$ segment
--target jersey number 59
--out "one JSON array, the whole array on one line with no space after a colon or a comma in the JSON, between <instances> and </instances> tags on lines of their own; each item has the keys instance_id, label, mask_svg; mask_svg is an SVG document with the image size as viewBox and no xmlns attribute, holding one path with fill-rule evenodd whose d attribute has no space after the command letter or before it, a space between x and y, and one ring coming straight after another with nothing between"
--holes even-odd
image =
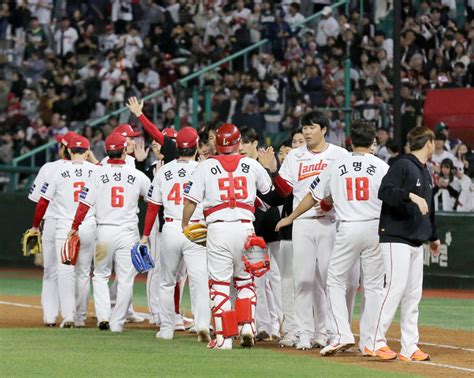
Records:
<instances>
[{"instance_id":1,"label":"jersey number 59","mask_svg":"<svg viewBox=\"0 0 474 378\"><path fill-rule=\"evenodd\" d=\"M221 194L220 199L223 201L227 201L231 199L242 200L247 198L248 196L247 184L247 180L245 176L240 176L236 177L228 177L218 179L219 190L225 192Z\"/></svg>"},{"instance_id":2,"label":"jersey number 59","mask_svg":"<svg viewBox=\"0 0 474 378\"><path fill-rule=\"evenodd\" d=\"M357 177L357 178L347 177L346 180L346 190L348 202L354 200L354 190L355 192L355 199L358 201L365 201L369 199L369 179L366 177ZM355 185L354 184L355 181ZM355 186L355 190L354 189Z\"/></svg>"}]
</instances>

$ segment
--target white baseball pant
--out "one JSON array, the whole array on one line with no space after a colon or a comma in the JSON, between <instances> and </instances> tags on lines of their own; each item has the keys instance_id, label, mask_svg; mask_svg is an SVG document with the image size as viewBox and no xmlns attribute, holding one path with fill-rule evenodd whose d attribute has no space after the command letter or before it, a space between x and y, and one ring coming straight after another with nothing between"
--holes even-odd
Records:
<instances>
[{"instance_id":1,"label":"white baseball pant","mask_svg":"<svg viewBox=\"0 0 474 378\"><path fill-rule=\"evenodd\" d=\"M375 328L377 313L374 309L380 308L382 296L384 273L383 264L379 244L378 229L379 219L362 222L340 222L328 270L327 295L329 307L329 318L333 335L332 344L356 343L352 333L347 298L347 284L354 266L359 266L359 258L363 273L363 279L362 284L364 288L365 308L369 311L362 311L360 321L360 335L361 341L359 345L363 348L373 345L373 337Z\"/></svg>"},{"instance_id":2,"label":"white baseball pant","mask_svg":"<svg viewBox=\"0 0 474 378\"><path fill-rule=\"evenodd\" d=\"M96 235L96 227L95 220L91 219L83 223L79 228L78 233L80 240L80 248L77 262L75 266L62 264L61 256L61 252L72 224L72 221L57 220L56 237L56 250L58 265L58 276L59 298L61 313L64 319L79 322L85 321L87 316L87 304L90 287L90 271L95 249Z\"/></svg>"},{"instance_id":3,"label":"white baseball pant","mask_svg":"<svg viewBox=\"0 0 474 378\"><path fill-rule=\"evenodd\" d=\"M401 305L400 315L401 339L401 354L405 356L409 357L416 352L419 339L418 322L419 310L418 306L422 296L423 270L423 246L415 247L401 243L380 243L386 276L386 283L383 292L382 304L376 318L375 341L373 351L386 346L386 334L391 324L399 304ZM366 308L370 306L366 303Z\"/></svg>"},{"instance_id":4,"label":"white baseball pant","mask_svg":"<svg viewBox=\"0 0 474 378\"><path fill-rule=\"evenodd\" d=\"M190 292L192 296L195 292L194 305L194 312L196 329L209 331L210 317L208 280L207 270L206 248L197 244L190 242L182 233L181 224L178 222L166 222L162 231L162 244L160 252L160 258L161 272L159 294L159 311L161 319L161 323L160 332L166 332L173 333L175 324L175 310L174 295L177 279L177 274L181 263L184 259L186 265L190 283Z\"/></svg>"},{"instance_id":5,"label":"white baseball pant","mask_svg":"<svg viewBox=\"0 0 474 378\"><path fill-rule=\"evenodd\" d=\"M94 297L97 318L99 323L103 321L109 321L111 330L114 331L121 331L126 319L127 311L131 305L133 293L133 287L136 271L131 262L131 249L139 239L139 233L137 225L119 226L99 225L97 229L97 250L103 250L105 253L98 258L97 252L94 261L95 270L93 279ZM117 280L117 297L115 307L111 310L111 302L108 284L113 264Z\"/></svg>"},{"instance_id":6,"label":"white baseball pant","mask_svg":"<svg viewBox=\"0 0 474 378\"><path fill-rule=\"evenodd\" d=\"M293 262L295 297L295 314L297 329L301 338L314 339L325 343L327 336L326 324L327 306L325 291L325 285L327 278L327 271L336 233L336 224L327 217L316 219L297 219L293 224Z\"/></svg>"},{"instance_id":7,"label":"white baseball pant","mask_svg":"<svg viewBox=\"0 0 474 378\"><path fill-rule=\"evenodd\" d=\"M290 336L296 335L295 305L294 292L293 260L293 244L291 240L281 240L279 249L277 254L274 255L280 272L281 278L282 300L283 322L282 327L284 333Z\"/></svg>"},{"instance_id":8,"label":"white baseball pant","mask_svg":"<svg viewBox=\"0 0 474 378\"><path fill-rule=\"evenodd\" d=\"M156 266L148 272L146 285L148 308L149 306L150 320L150 324L156 324L160 322L159 309L159 298L158 294L160 281L160 271L161 265L159 262L161 233L159 231L159 222L156 221L149 238L151 255Z\"/></svg>"},{"instance_id":9,"label":"white baseball pant","mask_svg":"<svg viewBox=\"0 0 474 378\"><path fill-rule=\"evenodd\" d=\"M56 319L59 313L59 300L58 277L58 261L56 253L56 245L55 241L56 229L56 219L52 218L48 218L44 220L42 235L43 263L44 264L42 286L41 297L41 301L43 312L43 322L46 324L52 324L56 322Z\"/></svg>"},{"instance_id":10,"label":"white baseball pant","mask_svg":"<svg viewBox=\"0 0 474 378\"><path fill-rule=\"evenodd\" d=\"M255 232L252 223L236 221L237 222L216 222L208 225L207 243L208 263L209 278L212 284L211 291L211 295L216 292L212 304L214 309L218 308L219 313L231 310L232 306L230 298L230 286L233 280L237 288L237 298L256 300L256 294L254 288L252 276L246 272L242 259L242 252L249 235ZM222 319L214 315L214 319L216 332L222 331ZM247 324L243 327L250 326L253 333L255 332L255 306L252 304L252 324ZM216 336L218 345L223 342L223 337L221 333Z\"/></svg>"},{"instance_id":11,"label":"white baseball pant","mask_svg":"<svg viewBox=\"0 0 474 378\"><path fill-rule=\"evenodd\" d=\"M257 330L266 332L270 335L279 335L280 331L280 326L283 315L282 310L281 287L281 279L279 269L275 257L279 252L279 242L268 243L270 260L270 271L261 277L255 277L255 283L257 295L256 318Z\"/></svg>"}]
</instances>

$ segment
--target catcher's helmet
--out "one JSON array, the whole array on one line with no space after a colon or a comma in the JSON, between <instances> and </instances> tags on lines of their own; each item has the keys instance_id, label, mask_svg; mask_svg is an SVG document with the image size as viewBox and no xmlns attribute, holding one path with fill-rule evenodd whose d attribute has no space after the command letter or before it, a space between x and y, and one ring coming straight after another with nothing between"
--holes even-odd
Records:
<instances>
[{"instance_id":1,"label":"catcher's helmet","mask_svg":"<svg viewBox=\"0 0 474 378\"><path fill-rule=\"evenodd\" d=\"M219 127L216 131L216 149L219 154L224 154L233 153L238 151L240 143L241 138L241 134L238 128L234 125L229 123L225 123Z\"/></svg>"}]
</instances>

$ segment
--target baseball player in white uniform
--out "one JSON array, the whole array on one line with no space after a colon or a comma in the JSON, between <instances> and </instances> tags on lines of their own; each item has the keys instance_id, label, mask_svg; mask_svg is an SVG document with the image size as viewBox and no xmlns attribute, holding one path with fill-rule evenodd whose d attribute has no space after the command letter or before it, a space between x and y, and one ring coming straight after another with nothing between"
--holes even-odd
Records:
<instances>
[{"instance_id":1,"label":"baseball player in white uniform","mask_svg":"<svg viewBox=\"0 0 474 378\"><path fill-rule=\"evenodd\" d=\"M126 314L131 302L133 293L133 285L136 272L131 262L130 253L132 247L139 240L137 211L139 197L145 197L150 185L150 180L141 172L125 164L126 150L126 138L118 133L112 133L105 141L107 153L109 157L106 165L100 167L93 173L91 185L84 187L79 197L80 202L75 216L70 234L77 232L78 227L82 222L90 207L94 206L97 225L97 251L94 258L94 276L93 281L95 306L99 329L109 329L113 332L121 332L126 319ZM113 263L118 281L117 299L115 307L111 309L110 295L108 285Z\"/></svg>"},{"instance_id":2,"label":"baseball player in white uniform","mask_svg":"<svg viewBox=\"0 0 474 378\"><path fill-rule=\"evenodd\" d=\"M72 223L74 213L77 207L82 188L90 183L92 172L98 167L87 161L90 144L86 138L76 134L69 142L67 147L71 160L64 160L59 164L55 164L55 170L46 175L40 193L42 198L38 203L35 215L35 223L41 217L42 205L48 206L50 202L54 201L56 221L56 230L55 241L58 273L59 301L63 318L61 327L68 328L73 326L84 327L87 314L87 306L90 283L90 270L95 247L96 226L93 211L89 214L80 228L79 233L81 244L76 266L61 264L61 251Z\"/></svg>"},{"instance_id":3,"label":"baseball player in white uniform","mask_svg":"<svg viewBox=\"0 0 474 378\"><path fill-rule=\"evenodd\" d=\"M161 278L158 295L159 299L159 312L161 320L160 330L157 334L157 338L166 339L173 339L175 323L175 311L174 294L178 271L184 258L190 282L190 292L193 297L194 322L198 333L198 340L206 342L210 341L209 334L210 314L206 251L205 247L189 241L182 233L182 218L184 202L183 191L198 163L195 160L197 151L198 135L195 129L187 126L179 130L177 137L177 144L179 152L179 158L161 167L155 176L148 192L146 199L149 203L148 207L142 244L146 244L160 205L164 207L164 218L165 222L162 232L162 243L159 261ZM190 222L204 222L202 207L199 206Z\"/></svg>"},{"instance_id":4,"label":"baseball player in white uniform","mask_svg":"<svg viewBox=\"0 0 474 378\"><path fill-rule=\"evenodd\" d=\"M367 346L372 345L376 321L376 310L381 306L384 272L378 237L378 226L381 206L381 202L377 197L381 181L388 169L387 164L369 152L375 136L375 128L371 123L356 120L351 126L351 137L353 145L353 152L336 160L319 176L311 184L310 191L292 214L281 222L283 226L321 201L331 197L339 222L333 252L329 263L327 286L327 296L329 307L329 319L333 333L331 343L321 350L321 355L328 356L347 349L355 345L355 340L351 330L350 317L346 300L346 284L354 265L361 261L365 304L360 321L360 351L368 350Z\"/></svg>"},{"instance_id":5,"label":"baseball player in white uniform","mask_svg":"<svg viewBox=\"0 0 474 378\"><path fill-rule=\"evenodd\" d=\"M56 210L54 201L52 201L47 208L46 212L43 217L43 226L41 239L43 252L43 266L44 264L41 298L41 303L43 311L43 322L45 326L52 327L56 326L56 319L60 311L59 302L58 275L58 262L55 245L56 225ZM69 154L66 147L71 138L77 134L71 131L63 135L57 135L56 139L59 144L59 152L60 159L56 161L44 164L39 171L30 190L28 197L31 201L37 203L41 197L41 189L46 176L55 171L57 165L62 163L64 159L69 159Z\"/></svg>"},{"instance_id":6,"label":"baseball player in white uniform","mask_svg":"<svg viewBox=\"0 0 474 378\"><path fill-rule=\"evenodd\" d=\"M334 244L336 229L336 217L333 207L318 206L307 211L297 218L293 224L293 262L295 293L295 316L299 340L296 345L297 349L305 350L310 349L314 346L324 347L327 343L327 328L326 324L327 304L325 291L329 261ZM301 121L303 134L307 145L291 150L288 154L274 180L277 189L283 196L293 192L294 197L293 208L296 208L307 193L312 182L319 175L334 161L349 153L345 150L325 141L325 135L329 127L329 120L319 112L310 112L303 117Z\"/></svg>"},{"instance_id":7,"label":"baseball player in white uniform","mask_svg":"<svg viewBox=\"0 0 474 378\"><path fill-rule=\"evenodd\" d=\"M188 225L198 205L202 204L208 226L207 245L210 294L212 305L212 313L215 325L216 339L210 341L207 347L217 349L232 349L232 337L240 334L242 347L250 347L254 344L255 328L255 314L256 296L253 278L245 269L242 259L242 253L248 237L253 233L254 209L257 190L263 194L269 193L272 186L271 180L264 168L254 159L237 155L240 141L240 133L236 126L231 124L224 124L216 130L216 149L220 155L207 159L199 164L193 174L184 192L185 202L183 213L183 229ZM237 293L237 298L235 302L236 311L231 311L230 285L233 280Z\"/></svg>"}]
</instances>

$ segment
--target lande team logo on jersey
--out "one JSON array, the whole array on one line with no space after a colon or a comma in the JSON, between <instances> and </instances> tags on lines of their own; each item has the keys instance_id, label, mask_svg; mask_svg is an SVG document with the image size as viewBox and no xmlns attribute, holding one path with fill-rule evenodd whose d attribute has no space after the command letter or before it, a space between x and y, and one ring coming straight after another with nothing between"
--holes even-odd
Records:
<instances>
[{"instance_id":1,"label":"lande team logo on jersey","mask_svg":"<svg viewBox=\"0 0 474 378\"><path fill-rule=\"evenodd\" d=\"M153 185L150 185L147 195L148 198L151 198L153 193L154 188Z\"/></svg>"},{"instance_id":2,"label":"lande team logo on jersey","mask_svg":"<svg viewBox=\"0 0 474 378\"><path fill-rule=\"evenodd\" d=\"M313 176L318 175L329 165L322 160L321 159L318 163L308 164L300 163L298 169L298 181L300 181Z\"/></svg>"},{"instance_id":3,"label":"lande team logo on jersey","mask_svg":"<svg viewBox=\"0 0 474 378\"><path fill-rule=\"evenodd\" d=\"M41 193L44 194L46 193L49 186L49 184L45 182L42 187L41 189Z\"/></svg>"},{"instance_id":4,"label":"lande team logo on jersey","mask_svg":"<svg viewBox=\"0 0 474 378\"><path fill-rule=\"evenodd\" d=\"M320 177L316 177L313 181L310 186L311 190L314 190L316 188L320 181Z\"/></svg>"},{"instance_id":5,"label":"lande team logo on jersey","mask_svg":"<svg viewBox=\"0 0 474 378\"><path fill-rule=\"evenodd\" d=\"M83 200L85 200L89 191L90 190L86 187L84 187L80 193L79 198Z\"/></svg>"},{"instance_id":6,"label":"lande team logo on jersey","mask_svg":"<svg viewBox=\"0 0 474 378\"><path fill-rule=\"evenodd\" d=\"M185 194L188 194L190 190L192 185L192 181L189 181L186 185L184 191Z\"/></svg>"}]
</instances>

